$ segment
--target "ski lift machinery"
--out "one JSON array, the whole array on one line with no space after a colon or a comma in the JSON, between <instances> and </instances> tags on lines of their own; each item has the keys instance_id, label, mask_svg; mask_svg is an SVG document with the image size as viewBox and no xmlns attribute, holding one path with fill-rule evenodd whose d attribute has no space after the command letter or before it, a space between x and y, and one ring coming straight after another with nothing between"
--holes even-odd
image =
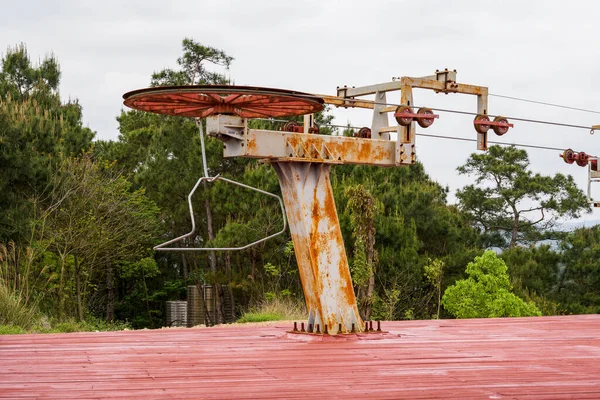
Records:
<instances>
[{"instance_id":1,"label":"ski lift machinery","mask_svg":"<svg viewBox=\"0 0 600 400\"><path fill-rule=\"evenodd\" d=\"M222 251L242 250L285 232L287 216L308 312L308 333L338 334L373 330L360 318L329 177L331 166L337 164L354 164L390 167L414 164L416 159L415 135L417 126L428 128L438 116L426 107L414 112L413 89L425 89L447 94L454 93L474 95L477 100L477 115L474 121L478 150L487 150L487 133L490 128L498 135L504 135L512 125L504 117L488 118L488 87L456 83L456 72L445 69L429 76L419 78L403 77L384 83L361 87L338 87L336 96L315 95L294 91L256 87L207 85L199 86L156 87L132 91L124 95L124 104L130 108L161 114L206 119L206 133L224 142L224 157L243 157L260 159L272 165L279 179L283 200L278 196L220 176L208 176L202 124L198 123L201 142L204 174L197 182L188 197L192 228L191 232L155 247L159 251ZM245 246L234 248L193 248L168 246L194 234L195 226L192 203L192 196L202 182L213 182L218 180L241 186L278 199L283 213L283 228L279 232ZM319 134L313 115L324 108L324 103L340 107L373 109L372 126L361 129L356 138ZM248 120L254 118L277 118L304 115L304 124L287 124L282 131L249 129ZM390 92L400 92L400 106L391 106L386 101ZM388 120L390 112L398 124L390 126ZM397 133L397 140L391 140L391 132ZM374 94L375 100L362 98Z\"/></svg>"}]
</instances>

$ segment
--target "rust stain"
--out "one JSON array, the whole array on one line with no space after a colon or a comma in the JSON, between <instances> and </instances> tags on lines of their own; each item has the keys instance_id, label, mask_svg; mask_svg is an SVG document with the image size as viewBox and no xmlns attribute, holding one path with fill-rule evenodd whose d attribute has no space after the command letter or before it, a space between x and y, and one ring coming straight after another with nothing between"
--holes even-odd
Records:
<instances>
[{"instance_id":1,"label":"rust stain","mask_svg":"<svg viewBox=\"0 0 600 400\"><path fill-rule=\"evenodd\" d=\"M247 144L247 153L249 153L251 154L256 151L257 146L256 139L255 137L252 137L248 139Z\"/></svg>"}]
</instances>

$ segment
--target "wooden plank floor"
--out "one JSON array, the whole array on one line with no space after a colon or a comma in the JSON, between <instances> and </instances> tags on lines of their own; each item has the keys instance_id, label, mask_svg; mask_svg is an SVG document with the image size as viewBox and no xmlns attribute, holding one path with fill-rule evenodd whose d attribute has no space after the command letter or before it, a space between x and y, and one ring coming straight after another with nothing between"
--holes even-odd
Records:
<instances>
[{"instance_id":1,"label":"wooden plank floor","mask_svg":"<svg viewBox=\"0 0 600 400\"><path fill-rule=\"evenodd\" d=\"M291 325L278 323L267 326L229 326L206 329L172 329L114 332L0 336L0 398L40 398L85 399L95 398L252 399L357 398L366 399L449 399L600 399L600 315L510 319L411 321L385 322L382 327L390 333L325 338L306 335L286 334Z\"/></svg>"}]
</instances>

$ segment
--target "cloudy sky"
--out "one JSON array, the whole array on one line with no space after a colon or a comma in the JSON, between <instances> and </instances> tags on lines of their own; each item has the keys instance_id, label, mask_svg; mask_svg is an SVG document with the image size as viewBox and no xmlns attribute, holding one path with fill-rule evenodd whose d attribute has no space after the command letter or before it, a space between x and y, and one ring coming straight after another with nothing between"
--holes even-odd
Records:
<instances>
[{"instance_id":1,"label":"cloudy sky","mask_svg":"<svg viewBox=\"0 0 600 400\"><path fill-rule=\"evenodd\" d=\"M512 0L494 1L473 0L451 1L371 1L198 0L194 1L118 0L61 0L42 2L22 0L3 3L0 30L0 51L22 42L26 43L33 61L52 51L57 57L62 69L61 95L64 99L77 98L84 107L84 120L97 134L97 139L114 140L119 136L115 118L122 108L122 93L148 85L151 73L166 67L175 67L184 36L223 50L235 58L229 73L236 84L284 88L316 93L335 94L336 85L358 86L386 82L397 76L426 76L442 68L458 69L458 82L489 87L491 93L599 110L600 72L597 19L600 9L599 1ZM468 183L468 178L457 175L456 170L476 148L475 143L417 137L417 155L432 178L454 191ZM592 136L585 130L515 122L515 127L501 141L566 148L597 154L600 135ZM600 124L600 115L490 97L489 113L582 125ZM563 173L573 175L581 188L586 189L587 175L586 169L563 163L555 151L529 150L532 170L546 174ZM425 133L476 138L471 117L443 113ZM416 91L415 104L476 112L475 97L455 95L436 95L423 91ZM334 110L335 124L370 125L371 112L366 110ZM399 102L399 94L388 95L388 101ZM600 219L600 214L594 213L584 218L588 220Z\"/></svg>"}]
</instances>

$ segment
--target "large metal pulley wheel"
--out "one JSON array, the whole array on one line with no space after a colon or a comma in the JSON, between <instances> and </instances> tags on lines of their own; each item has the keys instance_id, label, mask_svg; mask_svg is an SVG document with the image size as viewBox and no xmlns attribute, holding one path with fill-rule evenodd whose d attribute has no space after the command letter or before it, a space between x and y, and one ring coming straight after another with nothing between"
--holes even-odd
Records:
<instances>
[{"instance_id":1,"label":"large metal pulley wheel","mask_svg":"<svg viewBox=\"0 0 600 400\"><path fill-rule=\"evenodd\" d=\"M570 148L565 150L564 151L561 156L565 162L569 164L573 164L575 160L575 152L571 149Z\"/></svg>"},{"instance_id":2,"label":"large metal pulley wheel","mask_svg":"<svg viewBox=\"0 0 600 400\"><path fill-rule=\"evenodd\" d=\"M402 126L406 126L410 125L413 121L413 117L408 115L410 115L414 114L412 108L408 106L398 106L396 110L396 114L406 114L406 116L395 116L397 123Z\"/></svg>"},{"instance_id":3,"label":"large metal pulley wheel","mask_svg":"<svg viewBox=\"0 0 600 400\"><path fill-rule=\"evenodd\" d=\"M494 118L494 122L505 124L506 125L495 125L493 126L493 130L496 135L501 136L508 132L509 128L509 123L507 117L498 116Z\"/></svg>"},{"instance_id":4,"label":"large metal pulley wheel","mask_svg":"<svg viewBox=\"0 0 600 400\"><path fill-rule=\"evenodd\" d=\"M355 132L353 136L355 137L364 138L368 138L370 139L372 135L372 132L370 128L366 127L362 127L356 132Z\"/></svg>"},{"instance_id":5,"label":"large metal pulley wheel","mask_svg":"<svg viewBox=\"0 0 600 400\"><path fill-rule=\"evenodd\" d=\"M243 118L274 118L301 115L314 113L323 110L324 99L307 93L287 90L257 87L217 85L194 85L192 86L178 86L149 88L132 91L123 95L125 105L134 109L161 114L199 118L203 118L211 115L222 114L236 115Z\"/></svg>"},{"instance_id":6,"label":"large metal pulley wheel","mask_svg":"<svg viewBox=\"0 0 600 400\"><path fill-rule=\"evenodd\" d=\"M577 165L583 167L587 166L589 160L589 156L587 153L583 152L579 152L576 156L576 161Z\"/></svg>"},{"instance_id":7,"label":"large metal pulley wheel","mask_svg":"<svg viewBox=\"0 0 600 400\"><path fill-rule=\"evenodd\" d=\"M422 115L431 115L431 118L424 116L417 117L417 123L423 128L427 128L431 126L434 122L435 120L435 116L433 112L430 108L423 107L418 110L417 114Z\"/></svg>"},{"instance_id":8,"label":"large metal pulley wheel","mask_svg":"<svg viewBox=\"0 0 600 400\"><path fill-rule=\"evenodd\" d=\"M480 123L483 122L489 122L490 120L488 116L486 115L477 115L474 120L474 124L475 130L479 133L483 134L487 133L491 126L492 125L482 124Z\"/></svg>"}]
</instances>

